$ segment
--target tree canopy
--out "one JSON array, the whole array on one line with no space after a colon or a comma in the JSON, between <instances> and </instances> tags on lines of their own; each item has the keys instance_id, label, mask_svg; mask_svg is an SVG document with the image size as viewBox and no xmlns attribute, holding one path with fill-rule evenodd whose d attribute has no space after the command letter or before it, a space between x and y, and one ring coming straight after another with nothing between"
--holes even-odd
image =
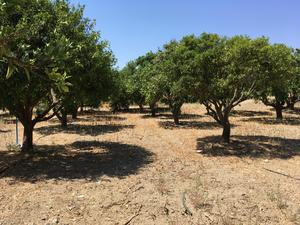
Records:
<instances>
[{"instance_id":1,"label":"tree canopy","mask_svg":"<svg viewBox=\"0 0 300 225\"><path fill-rule=\"evenodd\" d=\"M57 115L63 126L67 126L67 117L70 113L76 119L78 108L83 106L98 107L101 102L109 100L113 111L128 109L131 104L137 104L142 112L145 105L149 105L152 116L155 116L157 103L167 104L174 118L174 124L180 125L181 108L184 103L199 102L205 106L208 114L224 128L222 136L225 143L230 141L231 126L229 118L232 109L247 99L254 98L275 109L278 119L282 119L282 110L292 108L299 99L300 83L300 53L282 44L270 44L268 39L264 37L253 39L247 36L222 37L216 34L203 33L199 36L189 35L179 40L172 40L155 52L150 52L131 61L121 70L114 69L115 58L108 44L94 28L94 22L84 17L84 7L71 5L67 0L41 0L37 1L23 0L0 0L0 107L7 109L20 120L24 127L23 150L30 150L33 146L33 130L36 123L47 120Z\"/></svg>"},{"instance_id":2,"label":"tree canopy","mask_svg":"<svg viewBox=\"0 0 300 225\"><path fill-rule=\"evenodd\" d=\"M253 39L247 36L224 37L214 34L203 33L200 37L192 35L183 37L180 41L171 41L165 45L160 50L149 57L149 54L129 63L121 72L122 82L127 83L123 86L127 93L127 100L133 93L152 107L158 102L167 103L174 117L174 122L178 125L182 104L191 101L197 101L206 106L208 115L212 116L223 128L223 141L230 142L230 125L229 118L231 110L244 101L254 97L261 100L266 104L273 105L272 100L275 105L291 102L291 97L296 95L298 84L295 78L295 57L290 49L283 45L271 45L268 39L264 37ZM127 105L132 104L138 101L129 101Z\"/></svg>"},{"instance_id":3,"label":"tree canopy","mask_svg":"<svg viewBox=\"0 0 300 225\"><path fill-rule=\"evenodd\" d=\"M99 41L99 34L93 31L93 23L83 17L83 8L70 6L68 2L63 0L55 1L45 0L35 1L21 0L23 1L0 0L1 22L0 39L3 44L1 48L0 87L3 106L19 119L24 127L23 150L28 150L32 148L32 132L35 124L53 117L64 107L63 103L69 93L78 93L78 82L83 82L87 85L97 83L97 89L91 89L102 93L103 81L107 81L113 62L113 57L105 42ZM86 90L85 95L90 87L84 89L82 84L80 90Z\"/></svg>"},{"instance_id":4,"label":"tree canopy","mask_svg":"<svg viewBox=\"0 0 300 225\"><path fill-rule=\"evenodd\" d=\"M229 118L231 110L240 103L250 98L253 93L259 85L259 80L261 79L262 73L260 70L260 65L259 56L261 49L268 45L268 40L264 38L252 39L246 36L235 36L231 38L203 35L203 43L207 42L210 43L210 47L201 54L199 61L199 73L198 77L200 81L201 85L198 96L201 103L205 105L208 115L212 116L219 124L223 126L223 132L222 137L225 142L229 142L230 138L230 123Z\"/></svg>"},{"instance_id":5,"label":"tree canopy","mask_svg":"<svg viewBox=\"0 0 300 225\"><path fill-rule=\"evenodd\" d=\"M262 70L264 75L260 87L256 93L256 98L260 99L265 105L273 107L276 111L277 119L281 120L283 116L282 115L282 110L288 108L289 104L289 94L296 94L297 90L296 86L298 81L297 80L296 63L295 58L293 54L291 49L282 44L267 45L261 52L260 61Z\"/></svg>"}]
</instances>

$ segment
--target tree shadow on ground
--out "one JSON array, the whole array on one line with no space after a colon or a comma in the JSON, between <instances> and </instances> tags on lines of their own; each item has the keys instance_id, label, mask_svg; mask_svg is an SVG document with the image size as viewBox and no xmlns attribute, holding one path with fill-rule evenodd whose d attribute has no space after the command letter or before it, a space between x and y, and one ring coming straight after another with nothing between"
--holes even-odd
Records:
<instances>
[{"instance_id":1,"label":"tree shadow on ground","mask_svg":"<svg viewBox=\"0 0 300 225\"><path fill-rule=\"evenodd\" d=\"M274 118L266 117L255 117L251 118L247 118L241 120L243 121L248 122L255 122L264 124L269 125L280 125L278 124L287 125L300 125L300 118L292 117L285 117L281 120L277 120L274 116Z\"/></svg>"},{"instance_id":2,"label":"tree shadow on ground","mask_svg":"<svg viewBox=\"0 0 300 225\"><path fill-rule=\"evenodd\" d=\"M300 109L298 108L296 108L293 110L288 109L284 110L285 113L294 115L298 115L299 117L300 113Z\"/></svg>"},{"instance_id":3,"label":"tree shadow on ground","mask_svg":"<svg viewBox=\"0 0 300 225\"><path fill-rule=\"evenodd\" d=\"M89 118L93 118L95 117L101 119L107 119L105 118L116 120L126 120L126 118L124 117L117 116L118 113L113 113L112 111L108 111L92 110L88 110L90 111L78 112L78 116L81 116Z\"/></svg>"},{"instance_id":4,"label":"tree shadow on ground","mask_svg":"<svg viewBox=\"0 0 300 225\"><path fill-rule=\"evenodd\" d=\"M128 118L114 115L94 115L96 116L88 117L88 118L97 120L98 121L123 121L128 120L126 119Z\"/></svg>"},{"instance_id":5,"label":"tree shadow on ground","mask_svg":"<svg viewBox=\"0 0 300 225\"><path fill-rule=\"evenodd\" d=\"M167 120L173 119L173 115L168 113L169 114L164 113L160 113L158 114L154 117L149 114L143 115L142 117L143 119L154 118L158 118L162 119ZM203 116L196 114L190 114L184 113L186 114L181 114L179 117L179 119L186 119L184 120L195 119L202 118Z\"/></svg>"},{"instance_id":6,"label":"tree shadow on ground","mask_svg":"<svg viewBox=\"0 0 300 225\"><path fill-rule=\"evenodd\" d=\"M186 114L181 114L179 117L179 119L186 119L184 120L195 119L202 118L203 116L196 114L192 114L184 113ZM171 114L161 114L158 116L162 119L173 119L173 115Z\"/></svg>"},{"instance_id":7,"label":"tree shadow on ground","mask_svg":"<svg viewBox=\"0 0 300 225\"><path fill-rule=\"evenodd\" d=\"M130 108L126 110L122 110L115 112L117 113L121 113L138 114L151 114L151 112L150 108L146 107L148 108L144 108L142 111L138 108ZM155 109L157 114L169 112L170 111L169 107L159 107Z\"/></svg>"},{"instance_id":8,"label":"tree shadow on ground","mask_svg":"<svg viewBox=\"0 0 300 225\"><path fill-rule=\"evenodd\" d=\"M2 175L2 177L7 177L14 178L21 181L28 182L33 182L51 179L64 180L85 179L93 181L97 180L104 175L111 177L117 177L121 178L137 173L139 169L153 162L153 153L150 152L142 147L114 142L81 141L83 142L74 142L73 144L65 146L61 145L47 146L37 146L34 152L30 156L20 161L5 171ZM0 157L8 157L8 152L0 152ZM9 161L19 156L17 155L9 157Z\"/></svg>"},{"instance_id":9,"label":"tree shadow on ground","mask_svg":"<svg viewBox=\"0 0 300 225\"><path fill-rule=\"evenodd\" d=\"M231 142L230 144L224 143L223 144L220 136L208 136L208 137L197 139L197 150L201 151L202 154L209 156L229 156L261 158L274 158L287 159L291 158L295 156L300 156L300 139L290 139L278 137L258 136L232 136Z\"/></svg>"},{"instance_id":10,"label":"tree shadow on ground","mask_svg":"<svg viewBox=\"0 0 300 225\"><path fill-rule=\"evenodd\" d=\"M192 121L180 121L180 123L181 124L177 125L172 121L160 121L159 124L159 126L165 129L203 129L217 129L222 127L216 122L210 122Z\"/></svg>"},{"instance_id":11,"label":"tree shadow on ground","mask_svg":"<svg viewBox=\"0 0 300 225\"><path fill-rule=\"evenodd\" d=\"M91 110L87 110L80 112L82 111L78 111L78 116L82 116L93 115L110 115L114 114L110 111L107 111L101 110L89 109Z\"/></svg>"},{"instance_id":12,"label":"tree shadow on ground","mask_svg":"<svg viewBox=\"0 0 300 225\"><path fill-rule=\"evenodd\" d=\"M272 116L272 113L267 111L257 111L241 110L235 110L231 112L231 116L236 117L245 117L262 116Z\"/></svg>"},{"instance_id":13,"label":"tree shadow on ground","mask_svg":"<svg viewBox=\"0 0 300 225\"><path fill-rule=\"evenodd\" d=\"M0 133L8 133L12 131L10 130L4 130L0 129Z\"/></svg>"},{"instance_id":14,"label":"tree shadow on ground","mask_svg":"<svg viewBox=\"0 0 300 225\"><path fill-rule=\"evenodd\" d=\"M89 125L77 124L69 124L67 128L64 128L60 125L53 125L40 127L35 129L35 131L43 135L50 135L58 133L76 134L83 135L97 136L102 134L118 132L124 129L130 129L134 128L134 125L119 125L115 124L101 125L94 124Z\"/></svg>"},{"instance_id":15,"label":"tree shadow on ground","mask_svg":"<svg viewBox=\"0 0 300 225\"><path fill-rule=\"evenodd\" d=\"M102 114L104 115L98 114L89 114L91 115L87 115L80 117L79 117L75 119L71 118L71 116L68 117L68 122L69 124L75 122L94 122L98 121L98 122L102 121L107 122L119 121L123 121L127 120L127 118L111 114L106 114L108 115ZM60 121L56 118L50 120L51 123L60 123Z\"/></svg>"}]
</instances>

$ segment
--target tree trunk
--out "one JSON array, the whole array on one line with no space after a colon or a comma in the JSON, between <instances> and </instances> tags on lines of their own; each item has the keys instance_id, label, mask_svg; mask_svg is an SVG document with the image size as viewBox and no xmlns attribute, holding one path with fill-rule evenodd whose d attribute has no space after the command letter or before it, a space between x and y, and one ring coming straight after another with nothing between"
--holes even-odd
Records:
<instances>
[{"instance_id":1,"label":"tree trunk","mask_svg":"<svg viewBox=\"0 0 300 225\"><path fill-rule=\"evenodd\" d=\"M61 122L61 126L64 128L67 128L68 122L67 118L67 114L65 112L61 114L63 115L62 116L60 122Z\"/></svg>"},{"instance_id":2,"label":"tree trunk","mask_svg":"<svg viewBox=\"0 0 300 225\"><path fill-rule=\"evenodd\" d=\"M295 110L295 103L291 103L290 105L289 103L289 109L291 110Z\"/></svg>"},{"instance_id":3,"label":"tree trunk","mask_svg":"<svg viewBox=\"0 0 300 225\"><path fill-rule=\"evenodd\" d=\"M276 113L276 119L278 120L282 120L283 118L282 111L282 107L281 106L277 106L275 107Z\"/></svg>"},{"instance_id":4,"label":"tree trunk","mask_svg":"<svg viewBox=\"0 0 300 225\"><path fill-rule=\"evenodd\" d=\"M23 124L24 128L23 135L23 139L22 148L21 146L22 151L27 152L33 149L33 129L34 125L33 125L31 120L29 121L24 121Z\"/></svg>"},{"instance_id":5,"label":"tree trunk","mask_svg":"<svg viewBox=\"0 0 300 225\"><path fill-rule=\"evenodd\" d=\"M150 104L151 114L152 117L155 117L156 115L156 111L155 104Z\"/></svg>"},{"instance_id":6,"label":"tree trunk","mask_svg":"<svg viewBox=\"0 0 300 225\"><path fill-rule=\"evenodd\" d=\"M169 106L173 115L174 123L177 125L179 125L180 121L179 123L179 117L181 113L181 108L182 104L181 103L179 104L173 104L175 105L169 104Z\"/></svg>"},{"instance_id":7,"label":"tree trunk","mask_svg":"<svg viewBox=\"0 0 300 225\"><path fill-rule=\"evenodd\" d=\"M178 125L180 124L179 119L179 114L177 113L173 113L174 122L177 126Z\"/></svg>"},{"instance_id":8,"label":"tree trunk","mask_svg":"<svg viewBox=\"0 0 300 225\"><path fill-rule=\"evenodd\" d=\"M222 125L223 125L223 129L222 138L224 142L229 143L230 143L230 142L231 126L228 120L228 118L226 122L225 120Z\"/></svg>"},{"instance_id":9,"label":"tree trunk","mask_svg":"<svg viewBox=\"0 0 300 225\"><path fill-rule=\"evenodd\" d=\"M154 117L156 116L156 109L155 108L151 108L151 116Z\"/></svg>"},{"instance_id":10,"label":"tree trunk","mask_svg":"<svg viewBox=\"0 0 300 225\"><path fill-rule=\"evenodd\" d=\"M295 105L298 100L298 98L297 94L293 93L291 93L287 102L287 108L291 110L295 110Z\"/></svg>"},{"instance_id":11,"label":"tree trunk","mask_svg":"<svg viewBox=\"0 0 300 225\"><path fill-rule=\"evenodd\" d=\"M77 119L78 113L78 108L77 107L73 109L71 115L72 115L72 119Z\"/></svg>"},{"instance_id":12,"label":"tree trunk","mask_svg":"<svg viewBox=\"0 0 300 225\"><path fill-rule=\"evenodd\" d=\"M143 104L138 104L140 113L144 113L142 112L144 111Z\"/></svg>"},{"instance_id":13,"label":"tree trunk","mask_svg":"<svg viewBox=\"0 0 300 225\"><path fill-rule=\"evenodd\" d=\"M291 101L288 101L287 106L287 108L291 110L295 110L295 103L297 102L292 99Z\"/></svg>"}]
</instances>

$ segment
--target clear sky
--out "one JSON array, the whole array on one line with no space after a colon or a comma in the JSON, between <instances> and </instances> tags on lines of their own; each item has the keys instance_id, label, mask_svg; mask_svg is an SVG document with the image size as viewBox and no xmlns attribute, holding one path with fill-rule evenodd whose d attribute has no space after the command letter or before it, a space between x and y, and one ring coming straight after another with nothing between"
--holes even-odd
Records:
<instances>
[{"instance_id":1,"label":"clear sky","mask_svg":"<svg viewBox=\"0 0 300 225\"><path fill-rule=\"evenodd\" d=\"M96 29L100 31L103 38L109 41L111 48L118 60L117 65L121 68L130 60L134 59L150 50L155 51L165 43L172 39L179 39L183 36L189 34L200 34L203 32L210 32L228 36L239 34L246 34L252 37L263 36L269 36L272 43L284 43L291 47L300 48L300 0L71 0L71 4L78 4L85 5L85 16L97 21Z\"/></svg>"}]
</instances>

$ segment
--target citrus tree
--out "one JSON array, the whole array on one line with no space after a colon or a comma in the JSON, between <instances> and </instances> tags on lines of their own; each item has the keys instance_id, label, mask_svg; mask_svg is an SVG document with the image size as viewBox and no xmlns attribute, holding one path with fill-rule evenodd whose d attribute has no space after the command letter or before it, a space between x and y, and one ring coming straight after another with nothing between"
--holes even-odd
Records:
<instances>
[{"instance_id":1,"label":"citrus tree","mask_svg":"<svg viewBox=\"0 0 300 225\"><path fill-rule=\"evenodd\" d=\"M264 74L264 75L261 81L261 85L256 94L256 98L262 101L265 105L270 106L274 108L276 112L276 117L279 121L283 119L282 111L289 107L289 103L290 99L289 96L293 91L297 91L298 88L297 79L296 61L291 49L286 46L282 44L277 44L273 45L268 45L261 51L260 56L261 68Z\"/></svg>"},{"instance_id":2,"label":"citrus tree","mask_svg":"<svg viewBox=\"0 0 300 225\"><path fill-rule=\"evenodd\" d=\"M0 0L1 25L0 28L1 51L0 78L0 93L2 105L20 120L24 128L22 150L27 151L33 148L33 130L35 125L39 122L47 120L53 117L62 109L64 97L70 92L72 74L70 74L69 64L75 56L80 53L80 46L76 36L69 35L67 31L74 30L78 30L78 26L82 26L82 23L76 23L74 18L81 14L77 11L83 10L73 7L69 7L68 2L63 0L59 1L41 0L37 1L21 0Z\"/></svg>"},{"instance_id":3,"label":"citrus tree","mask_svg":"<svg viewBox=\"0 0 300 225\"><path fill-rule=\"evenodd\" d=\"M230 142L231 128L230 120L229 119L232 109L244 101L250 98L258 87L260 78L264 74L261 70L259 56L260 53L263 48L268 45L268 40L264 38L259 38L253 40L245 36L236 36L231 38L221 37L214 35L209 35L205 34L200 37L200 42L203 42L203 45L208 47L201 53L201 56L198 60L199 72L198 77L201 84L198 95L200 102L205 105L208 114L218 122L223 128L222 138L224 142Z\"/></svg>"}]
</instances>

